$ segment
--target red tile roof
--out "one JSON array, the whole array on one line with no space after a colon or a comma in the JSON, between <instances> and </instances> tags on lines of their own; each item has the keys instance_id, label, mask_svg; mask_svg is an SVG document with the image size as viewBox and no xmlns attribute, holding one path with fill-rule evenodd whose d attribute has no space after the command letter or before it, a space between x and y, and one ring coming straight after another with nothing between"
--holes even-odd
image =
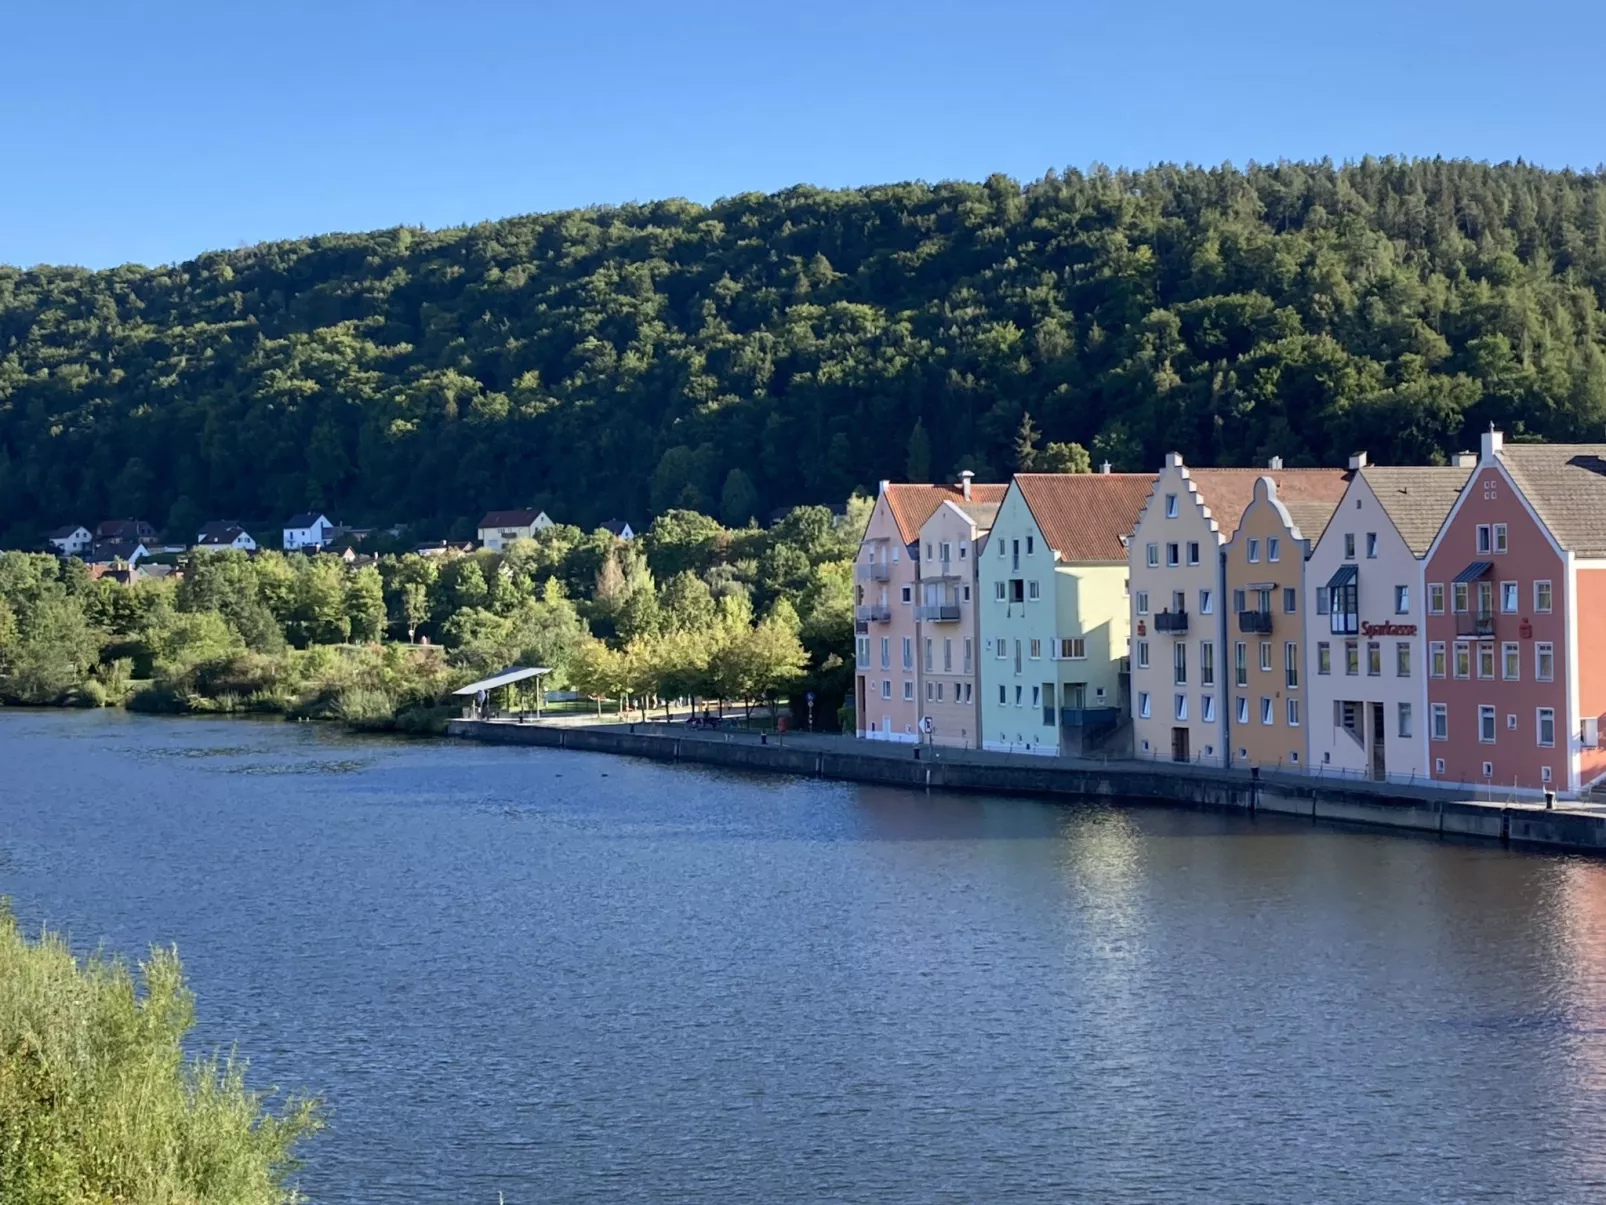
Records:
<instances>
[{"instance_id":1,"label":"red tile roof","mask_svg":"<svg viewBox=\"0 0 1606 1205\"><path fill-rule=\"evenodd\" d=\"M965 501L963 490L958 484L917 484L899 483L888 485L884 491L888 506L897 524L904 543L913 543L918 539L920 528L943 503L950 500L960 503ZM976 484L971 485L971 501L996 504L1001 502L1007 490L1006 485Z\"/></svg>"},{"instance_id":2,"label":"red tile roof","mask_svg":"<svg viewBox=\"0 0 1606 1205\"><path fill-rule=\"evenodd\" d=\"M1347 469L1327 468L1275 469L1265 468L1189 468L1189 476L1198 488L1200 499L1217 522L1222 540L1230 539L1236 531L1243 514L1253 499L1255 482L1262 476L1271 477L1277 485L1279 499L1285 503L1329 503L1334 507L1341 501L1352 475ZM1301 533L1314 541L1321 531Z\"/></svg>"},{"instance_id":3,"label":"red tile roof","mask_svg":"<svg viewBox=\"0 0 1606 1205\"><path fill-rule=\"evenodd\" d=\"M1060 474L1018 473L1014 479L1046 542L1063 561L1075 563L1096 562L1125 562L1128 552L1122 538L1130 535L1154 485L1155 475L1138 473Z\"/></svg>"}]
</instances>

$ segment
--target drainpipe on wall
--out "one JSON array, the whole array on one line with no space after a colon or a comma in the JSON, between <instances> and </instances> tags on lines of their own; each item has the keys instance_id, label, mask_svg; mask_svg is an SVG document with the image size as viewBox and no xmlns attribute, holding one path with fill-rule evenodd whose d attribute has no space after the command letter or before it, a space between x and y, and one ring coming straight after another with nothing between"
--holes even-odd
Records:
<instances>
[{"instance_id":1,"label":"drainpipe on wall","mask_svg":"<svg viewBox=\"0 0 1606 1205\"><path fill-rule=\"evenodd\" d=\"M1235 668L1229 671L1229 667L1235 665L1230 656L1229 596L1226 579L1227 555L1223 547L1218 552L1218 585L1217 589L1218 617L1218 648L1220 654L1217 661L1218 675L1224 677L1230 672L1235 673ZM1233 766L1231 729L1232 719L1232 696L1230 692L1224 694L1218 685L1217 692L1221 702L1220 721L1222 766L1227 769ZM1236 690L1235 679L1231 689Z\"/></svg>"}]
</instances>

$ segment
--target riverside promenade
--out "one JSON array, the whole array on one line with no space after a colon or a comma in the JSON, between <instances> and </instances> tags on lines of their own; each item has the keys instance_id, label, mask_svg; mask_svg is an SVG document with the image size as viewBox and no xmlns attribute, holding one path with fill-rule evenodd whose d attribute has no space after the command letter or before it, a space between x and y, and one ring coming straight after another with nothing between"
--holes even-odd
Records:
<instances>
[{"instance_id":1,"label":"riverside promenade","mask_svg":"<svg viewBox=\"0 0 1606 1205\"><path fill-rule=\"evenodd\" d=\"M450 721L449 737L498 744L558 748L908 788L1100 800L1306 817L1314 821L1385 828L1595 854L1606 854L1606 807L1580 802L1560 802L1551 810L1532 798L1468 798L1466 791L1421 784L1233 770L1165 762L1048 757L876 742L828 734L762 735L739 730L705 731L663 722L609 723L499 719Z\"/></svg>"}]
</instances>

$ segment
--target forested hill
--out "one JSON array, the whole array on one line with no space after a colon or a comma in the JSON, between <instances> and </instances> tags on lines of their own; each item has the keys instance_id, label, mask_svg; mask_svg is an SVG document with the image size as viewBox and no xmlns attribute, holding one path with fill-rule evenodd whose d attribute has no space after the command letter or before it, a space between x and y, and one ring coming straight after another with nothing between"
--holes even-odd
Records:
<instances>
[{"instance_id":1,"label":"forested hill","mask_svg":"<svg viewBox=\"0 0 1606 1205\"><path fill-rule=\"evenodd\" d=\"M1012 444L1025 411L1052 441L1078 441L1122 468L1152 467L1172 447L1196 463L1332 463L1358 447L1380 462L1440 459L1494 420L1512 434L1599 439L1606 433L1606 176L1464 162L1367 160L1361 163L1055 174L1024 187L1011 180L736 196L707 207L677 201L532 216L431 233L408 228L263 245L151 270L0 269L0 536L31 541L49 524L135 514L188 530L199 520L325 509L340 520L464 520L485 509L534 503L581 524L691 504L735 523L792 502L836 500L883 477L922 477L970 466L987 478L1012 469Z\"/></svg>"}]
</instances>

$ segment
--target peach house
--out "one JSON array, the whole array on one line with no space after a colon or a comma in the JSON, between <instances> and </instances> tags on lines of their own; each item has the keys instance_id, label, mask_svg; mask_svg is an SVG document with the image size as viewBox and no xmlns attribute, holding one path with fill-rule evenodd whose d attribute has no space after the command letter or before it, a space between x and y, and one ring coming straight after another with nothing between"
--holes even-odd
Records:
<instances>
[{"instance_id":1,"label":"peach house","mask_svg":"<svg viewBox=\"0 0 1606 1205\"><path fill-rule=\"evenodd\" d=\"M1230 674L1232 764L1301 767L1308 762L1310 726L1317 718L1310 709L1303 624L1306 604L1306 565L1310 552L1331 518L1338 500L1331 497L1283 501L1275 478L1262 475L1255 480L1252 499L1224 550L1226 595L1231 654ZM1360 467L1360 459L1352 459L1351 470Z\"/></svg>"},{"instance_id":2,"label":"peach house","mask_svg":"<svg viewBox=\"0 0 1606 1205\"><path fill-rule=\"evenodd\" d=\"M1428 651L1428 749L1435 780L1536 792L1549 789L1576 793L1606 775L1606 750L1601 747L1600 720L1606 706L1606 494L1606 445L1504 444L1501 432L1484 433L1478 463L1424 561Z\"/></svg>"},{"instance_id":3,"label":"peach house","mask_svg":"<svg viewBox=\"0 0 1606 1205\"><path fill-rule=\"evenodd\" d=\"M997 502L944 499L920 529L918 547L920 557L916 620L921 632L917 648L919 731L930 743L963 748L979 747L978 654L978 556L1000 506Z\"/></svg>"},{"instance_id":4,"label":"peach house","mask_svg":"<svg viewBox=\"0 0 1606 1205\"><path fill-rule=\"evenodd\" d=\"M968 473L959 484L898 484L882 481L855 564L855 733L863 738L915 743L919 738L919 665L917 654L921 633L916 601L921 587L919 544L921 527L944 502L999 504L1007 487L999 485L973 485Z\"/></svg>"}]
</instances>

